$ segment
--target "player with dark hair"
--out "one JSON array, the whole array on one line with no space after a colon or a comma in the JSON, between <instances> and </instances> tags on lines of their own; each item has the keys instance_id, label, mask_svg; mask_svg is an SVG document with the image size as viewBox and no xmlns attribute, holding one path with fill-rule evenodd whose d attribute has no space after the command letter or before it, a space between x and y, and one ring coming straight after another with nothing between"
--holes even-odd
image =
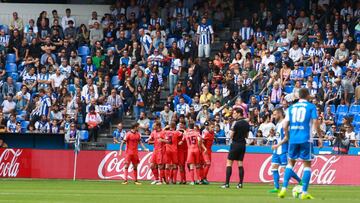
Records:
<instances>
[{"instance_id":1,"label":"player with dark hair","mask_svg":"<svg viewBox=\"0 0 360 203\"><path fill-rule=\"evenodd\" d=\"M278 193L279 191L279 181L280 177L279 172L279 167L284 167L286 166L288 162L287 163L288 142L283 142L283 144L282 145L278 145L285 137L283 126L285 120L284 119L284 110L281 108L276 108L273 112L272 118L275 120L276 126L275 130L276 134L274 138L272 149L273 149L272 159L271 170L273 175L274 183L274 189L269 191L271 193ZM292 177L295 178L301 185L301 180L293 170Z\"/></svg>"},{"instance_id":2,"label":"player with dark hair","mask_svg":"<svg viewBox=\"0 0 360 203\"><path fill-rule=\"evenodd\" d=\"M124 143L126 143L125 160L125 175L123 184L128 184L128 170L130 163L132 163L134 169L133 173L135 182L133 182L137 185L141 185L141 184L137 179L137 166L139 163L138 150L138 146L139 142L141 146L144 150L145 151L149 151L144 145L141 141L141 136L139 132L138 131L139 125L138 123L134 123L131 127L131 129L125 136L124 140L121 142L120 147L119 156L123 155L122 154L122 148Z\"/></svg>"},{"instance_id":3,"label":"player with dark hair","mask_svg":"<svg viewBox=\"0 0 360 203\"><path fill-rule=\"evenodd\" d=\"M285 140L279 143L279 146L289 139L289 150L288 152L289 162L285 170L283 187L282 188L278 195L281 199L285 197L289 181L292 176L293 172L293 168L295 164L297 159L302 160L304 165L304 170L302 180L303 185L302 190L301 199L314 199L308 192L308 187L310 182L311 176L311 162L313 158L312 133L314 128L319 136L319 147L322 147L322 132L319 125L318 120L318 116L316 106L308 101L310 95L308 89L302 87L299 91L299 101L291 106L289 108L286 113L284 124Z\"/></svg>"},{"instance_id":4,"label":"player with dark hair","mask_svg":"<svg viewBox=\"0 0 360 203\"><path fill-rule=\"evenodd\" d=\"M165 162L166 166L165 171L166 183L170 183L176 184L177 173L178 157L178 140L181 135L182 135L182 132L178 131L176 131L176 123L172 122L170 126L166 126L164 131L163 132L165 140L164 139L165 145Z\"/></svg>"},{"instance_id":5,"label":"player with dark hair","mask_svg":"<svg viewBox=\"0 0 360 203\"><path fill-rule=\"evenodd\" d=\"M164 137L164 133L162 131L160 122L156 122L154 125L153 129L154 129L149 138L148 141L149 144L154 144L154 148L152 156L150 162L151 162L150 166L153 173L154 177L155 180L150 184L154 185L155 184L160 185L165 180L164 161L165 146L164 141L165 141ZM160 170L160 175L159 173Z\"/></svg>"},{"instance_id":6,"label":"player with dark hair","mask_svg":"<svg viewBox=\"0 0 360 203\"><path fill-rule=\"evenodd\" d=\"M211 122L206 121L204 124L205 128L202 133L202 139L203 143L207 150L205 151L207 152L202 152L202 159L203 163L201 167L201 173L202 177L201 184L209 184L207 177L211 164L211 152L212 154L211 148L214 141L214 136L215 138L214 131L214 124Z\"/></svg>"},{"instance_id":7,"label":"player with dark hair","mask_svg":"<svg viewBox=\"0 0 360 203\"><path fill-rule=\"evenodd\" d=\"M232 142L230 148L230 149L227 160L226 169L226 179L225 184L220 188L229 188L230 176L231 178L232 170L232 166L234 161L238 161L239 173L239 182L236 187L239 189L243 187L244 174L243 161L245 155L246 149L246 139L250 130L250 128L249 124L243 117L243 110L241 109L237 109L233 111L233 115L234 121L232 125L230 133L230 137Z\"/></svg>"},{"instance_id":8,"label":"player with dark hair","mask_svg":"<svg viewBox=\"0 0 360 203\"><path fill-rule=\"evenodd\" d=\"M187 150L188 150L186 142L182 142L182 143L178 145L178 165L180 176L180 184L186 184L186 173L185 168L187 156ZM181 122L178 129L177 130L183 133L178 138L178 143L180 143L183 138L184 135L183 134L185 131L185 125L182 123Z\"/></svg>"},{"instance_id":9,"label":"player with dark hair","mask_svg":"<svg viewBox=\"0 0 360 203\"><path fill-rule=\"evenodd\" d=\"M200 163L201 149L202 147L205 153L207 150L203 144L202 144L199 130L198 130L193 122L190 122L188 125L189 129L185 132L183 138L179 143L179 145L186 141L188 148L187 160L187 164L189 165L190 176L192 183L191 181L190 185L194 185L199 181L195 181L195 177L194 170L196 170L196 173L199 180L200 178Z\"/></svg>"}]
</instances>

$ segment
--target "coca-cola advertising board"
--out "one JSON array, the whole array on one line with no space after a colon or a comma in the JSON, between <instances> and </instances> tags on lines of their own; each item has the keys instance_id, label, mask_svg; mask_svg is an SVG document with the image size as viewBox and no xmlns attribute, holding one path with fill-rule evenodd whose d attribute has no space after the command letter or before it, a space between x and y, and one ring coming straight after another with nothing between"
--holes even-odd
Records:
<instances>
[{"instance_id":1,"label":"coca-cola advertising board","mask_svg":"<svg viewBox=\"0 0 360 203\"><path fill-rule=\"evenodd\" d=\"M73 175L74 159L74 152L69 150L46 150L24 149L0 149L0 178L48 178L71 179ZM318 155L313 162L311 184L317 184L360 185L360 160L358 156ZM119 157L117 151L81 151L78 156L77 179L84 179L121 180L124 178L124 156ZM269 183L272 181L271 168L271 154L246 154L244 162L244 166L246 171L245 182L260 183ZM209 181L223 182L225 177L225 166L227 153L212 153L212 165L208 177ZM153 177L150 167L150 160L152 153L140 152L140 163L138 167L138 178L141 180L151 180ZM294 169L298 175L302 175L303 169L302 163L298 163ZM238 181L237 176L234 175L232 181ZM133 178L130 171L129 179ZM128 170L133 171L132 166ZM238 171L235 167L233 171ZM348 177L351 173L351 178Z\"/></svg>"}]
</instances>

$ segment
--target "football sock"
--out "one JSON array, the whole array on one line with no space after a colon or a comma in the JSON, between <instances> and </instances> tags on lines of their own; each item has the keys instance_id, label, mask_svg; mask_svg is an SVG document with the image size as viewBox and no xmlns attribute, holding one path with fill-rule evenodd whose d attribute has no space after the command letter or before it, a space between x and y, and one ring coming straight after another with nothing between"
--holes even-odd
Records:
<instances>
[{"instance_id":1,"label":"football sock","mask_svg":"<svg viewBox=\"0 0 360 203\"><path fill-rule=\"evenodd\" d=\"M294 171L293 169L292 172L292 176L291 177L295 179L298 183L300 183L301 179Z\"/></svg>"},{"instance_id":2,"label":"football sock","mask_svg":"<svg viewBox=\"0 0 360 203\"><path fill-rule=\"evenodd\" d=\"M178 170L177 169L173 169L172 172L172 181L175 182L177 181L177 174Z\"/></svg>"},{"instance_id":3,"label":"football sock","mask_svg":"<svg viewBox=\"0 0 360 203\"><path fill-rule=\"evenodd\" d=\"M159 173L157 168L152 168L152 172L154 176L154 178L156 181L159 180Z\"/></svg>"},{"instance_id":4,"label":"football sock","mask_svg":"<svg viewBox=\"0 0 360 203\"><path fill-rule=\"evenodd\" d=\"M207 177L210 167L210 165L206 165L204 171L204 179L207 179Z\"/></svg>"},{"instance_id":5,"label":"football sock","mask_svg":"<svg viewBox=\"0 0 360 203\"><path fill-rule=\"evenodd\" d=\"M171 174L171 170L169 169L165 169L165 181L168 182L169 182Z\"/></svg>"},{"instance_id":6,"label":"football sock","mask_svg":"<svg viewBox=\"0 0 360 203\"><path fill-rule=\"evenodd\" d=\"M196 170L197 180L201 180L202 179L202 175L201 170L200 168L196 168Z\"/></svg>"},{"instance_id":7,"label":"football sock","mask_svg":"<svg viewBox=\"0 0 360 203\"><path fill-rule=\"evenodd\" d=\"M128 169L126 167L125 172L125 181L128 181Z\"/></svg>"},{"instance_id":8,"label":"football sock","mask_svg":"<svg viewBox=\"0 0 360 203\"><path fill-rule=\"evenodd\" d=\"M136 181L138 181L137 176L137 170L134 170L133 172L135 182Z\"/></svg>"},{"instance_id":9,"label":"football sock","mask_svg":"<svg viewBox=\"0 0 360 203\"><path fill-rule=\"evenodd\" d=\"M273 169L272 171L274 182L274 187L277 189L279 189L279 173L278 169Z\"/></svg>"},{"instance_id":10,"label":"football sock","mask_svg":"<svg viewBox=\"0 0 360 203\"><path fill-rule=\"evenodd\" d=\"M227 166L226 169L226 180L225 184L227 184L228 185L230 181L230 179L232 172L232 167L231 166Z\"/></svg>"},{"instance_id":11,"label":"football sock","mask_svg":"<svg viewBox=\"0 0 360 203\"><path fill-rule=\"evenodd\" d=\"M165 178L165 171L166 170L162 169L160 171L160 181L163 181Z\"/></svg>"},{"instance_id":12,"label":"football sock","mask_svg":"<svg viewBox=\"0 0 360 203\"><path fill-rule=\"evenodd\" d=\"M308 188L311 176L311 168L309 167L305 167L304 170L302 179L303 185L303 191L306 195Z\"/></svg>"},{"instance_id":13,"label":"football sock","mask_svg":"<svg viewBox=\"0 0 360 203\"><path fill-rule=\"evenodd\" d=\"M293 172L292 167L293 166L287 165L285 169L284 180L283 184L283 188L287 189L286 188L288 187L289 181L292 176Z\"/></svg>"},{"instance_id":14,"label":"football sock","mask_svg":"<svg viewBox=\"0 0 360 203\"><path fill-rule=\"evenodd\" d=\"M181 181L184 182L186 182L186 176L185 167L184 170L180 170Z\"/></svg>"},{"instance_id":15,"label":"football sock","mask_svg":"<svg viewBox=\"0 0 360 203\"><path fill-rule=\"evenodd\" d=\"M194 173L194 169L190 169L190 177L192 182L195 182Z\"/></svg>"},{"instance_id":16,"label":"football sock","mask_svg":"<svg viewBox=\"0 0 360 203\"><path fill-rule=\"evenodd\" d=\"M239 178L240 182L238 183L243 184L244 176L244 170L243 166L240 166L239 169Z\"/></svg>"}]
</instances>

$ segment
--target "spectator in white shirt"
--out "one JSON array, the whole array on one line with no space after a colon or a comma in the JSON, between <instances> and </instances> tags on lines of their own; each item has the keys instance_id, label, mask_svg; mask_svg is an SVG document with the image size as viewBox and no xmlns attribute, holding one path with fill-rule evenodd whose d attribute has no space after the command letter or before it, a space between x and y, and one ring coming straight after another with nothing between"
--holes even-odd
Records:
<instances>
[{"instance_id":1,"label":"spectator in white shirt","mask_svg":"<svg viewBox=\"0 0 360 203\"><path fill-rule=\"evenodd\" d=\"M300 61L302 57L302 51L299 47L298 43L296 42L294 42L292 47L289 51L289 57L295 62L293 63L299 62L300 62Z\"/></svg>"},{"instance_id":2,"label":"spectator in white shirt","mask_svg":"<svg viewBox=\"0 0 360 203\"><path fill-rule=\"evenodd\" d=\"M64 80L65 78L65 76L61 74L59 67L58 70L57 68L55 74L54 74L50 77L52 88L59 88Z\"/></svg>"},{"instance_id":3,"label":"spectator in white shirt","mask_svg":"<svg viewBox=\"0 0 360 203\"><path fill-rule=\"evenodd\" d=\"M262 58L262 59L261 63L266 67L264 68L268 69L268 64L270 63L274 63L275 65L275 56L273 54L272 55L268 49L267 51L266 49L265 54Z\"/></svg>"},{"instance_id":4,"label":"spectator in white shirt","mask_svg":"<svg viewBox=\"0 0 360 203\"><path fill-rule=\"evenodd\" d=\"M73 26L76 27L76 22L74 17L72 16L71 15L71 9L69 8L66 9L66 14L62 19L61 23L62 27L64 30L69 27L68 22L71 21L73 22Z\"/></svg>"},{"instance_id":5,"label":"spectator in white shirt","mask_svg":"<svg viewBox=\"0 0 360 203\"><path fill-rule=\"evenodd\" d=\"M356 53L353 53L350 60L348 64L348 69L354 70L355 71L360 68L360 60L358 60L358 57Z\"/></svg>"},{"instance_id":6,"label":"spectator in white shirt","mask_svg":"<svg viewBox=\"0 0 360 203\"><path fill-rule=\"evenodd\" d=\"M15 110L16 104L13 100L13 94L8 94L7 99L3 101L2 105L1 105L3 109L2 108L5 118L9 118L10 114Z\"/></svg>"}]
</instances>

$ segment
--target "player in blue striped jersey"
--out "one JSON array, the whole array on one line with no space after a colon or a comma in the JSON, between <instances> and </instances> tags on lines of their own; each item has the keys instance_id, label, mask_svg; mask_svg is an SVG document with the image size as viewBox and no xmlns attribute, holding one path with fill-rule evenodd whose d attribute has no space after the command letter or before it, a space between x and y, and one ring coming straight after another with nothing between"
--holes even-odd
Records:
<instances>
[{"instance_id":1,"label":"player in blue striped jersey","mask_svg":"<svg viewBox=\"0 0 360 203\"><path fill-rule=\"evenodd\" d=\"M313 197L307 192L310 181L311 175L311 162L313 158L312 151L312 132L314 128L319 136L318 144L319 142L319 147L322 147L322 132L319 125L317 117L317 110L315 105L307 101L310 97L309 91L305 88L301 88L299 91L299 101L288 108L284 123L284 127L285 137L289 137L289 149L288 154L289 162L285 170L283 187L282 188L278 195L281 199L285 197L288 184L294 170L292 170L298 159L302 160L304 165L304 170L302 180L303 185L302 190L301 199L313 199ZM282 142L279 144L283 144Z\"/></svg>"},{"instance_id":2,"label":"player in blue striped jersey","mask_svg":"<svg viewBox=\"0 0 360 203\"><path fill-rule=\"evenodd\" d=\"M278 193L279 191L279 181L280 177L279 172L279 167L284 167L287 165L288 161L287 162L288 145L287 138L285 138L285 135L283 127L284 121L284 112L282 108L278 108L273 111L273 117L276 123L276 136L275 136L272 148L273 149L272 162L271 168L274 180L274 189L269 191L271 193ZM298 181L301 185L301 180L298 176L293 170L291 178L292 177Z\"/></svg>"}]
</instances>

